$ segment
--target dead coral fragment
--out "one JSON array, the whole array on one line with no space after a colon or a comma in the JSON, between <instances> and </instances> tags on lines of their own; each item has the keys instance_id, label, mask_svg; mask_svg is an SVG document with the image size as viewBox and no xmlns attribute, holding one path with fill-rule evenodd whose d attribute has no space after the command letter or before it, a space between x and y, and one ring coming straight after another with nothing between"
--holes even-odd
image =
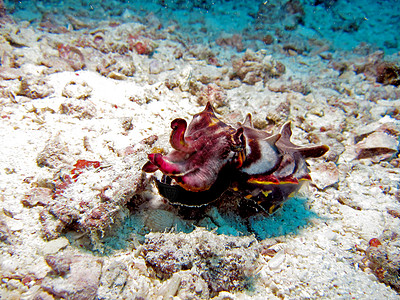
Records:
<instances>
[{"instance_id":1,"label":"dead coral fragment","mask_svg":"<svg viewBox=\"0 0 400 300\"><path fill-rule=\"evenodd\" d=\"M85 62L85 58L82 52L76 47L70 46L61 43L57 45L57 49L59 53L59 57L68 63L71 68L75 71L81 70L86 66Z\"/></svg>"},{"instance_id":2,"label":"dead coral fragment","mask_svg":"<svg viewBox=\"0 0 400 300\"><path fill-rule=\"evenodd\" d=\"M400 67L392 63L381 63L377 68L377 76L376 81L385 85L390 85L399 86L400 84Z\"/></svg>"},{"instance_id":3,"label":"dead coral fragment","mask_svg":"<svg viewBox=\"0 0 400 300\"><path fill-rule=\"evenodd\" d=\"M226 101L227 97L227 95L224 89L216 85L216 84L211 83L209 84L203 88L197 101L200 105L205 105L209 102L215 106L216 107L220 107L224 105Z\"/></svg>"},{"instance_id":4,"label":"dead coral fragment","mask_svg":"<svg viewBox=\"0 0 400 300\"><path fill-rule=\"evenodd\" d=\"M201 277L207 284L211 295L216 295L216 293L223 291L235 291L249 288L255 277L255 269L254 265L257 259L258 251L250 251L249 249L257 246L254 239L250 237L240 238L225 236L217 236L202 229L197 229L188 235L183 233L175 234L150 233L144 245L142 254L148 264L160 278L169 278L174 274L183 270L187 270Z\"/></svg>"},{"instance_id":5,"label":"dead coral fragment","mask_svg":"<svg viewBox=\"0 0 400 300\"><path fill-rule=\"evenodd\" d=\"M60 105L59 109L59 113L73 116L74 117L80 119L90 119L96 116L97 111L96 107L92 102L85 100L69 98L68 98Z\"/></svg>"},{"instance_id":6,"label":"dead coral fragment","mask_svg":"<svg viewBox=\"0 0 400 300\"><path fill-rule=\"evenodd\" d=\"M45 165L55 165L60 170L54 175L53 182L54 188L48 197L49 190L41 199L40 189L35 188L24 200L27 206L43 205L43 211L39 214L44 238L50 240L59 237L61 233L67 229L71 229L88 234L92 243L91 247L100 250L99 237L104 235L112 225L123 217L122 211L126 208L128 202L133 196L142 192L145 186L146 179L140 171L138 163L142 164L145 159L145 154L137 153L134 158L126 157L116 161L110 166L102 166L101 161L80 159L73 163L69 163L58 156L60 150L50 148L44 152L41 162Z\"/></svg>"},{"instance_id":7,"label":"dead coral fragment","mask_svg":"<svg viewBox=\"0 0 400 300\"><path fill-rule=\"evenodd\" d=\"M369 158L374 162L378 162L389 158L393 156L393 154L397 152L399 143L398 142L399 130L395 124L390 122L382 124L378 123L373 123L363 127L357 130L357 135L355 139L357 143L356 146L357 158L362 159Z\"/></svg>"},{"instance_id":8,"label":"dead coral fragment","mask_svg":"<svg viewBox=\"0 0 400 300\"><path fill-rule=\"evenodd\" d=\"M17 91L17 95L21 96L25 96L29 98L34 99L44 98L55 92L54 91L53 88L48 85L43 79L23 78L20 83L20 88L18 92Z\"/></svg>"},{"instance_id":9,"label":"dead coral fragment","mask_svg":"<svg viewBox=\"0 0 400 300\"><path fill-rule=\"evenodd\" d=\"M241 35L238 34L228 35L225 34L216 40L216 44L220 46L225 47L230 46L228 47L234 48L239 52L243 51L244 47L242 40L243 39Z\"/></svg>"},{"instance_id":10,"label":"dead coral fragment","mask_svg":"<svg viewBox=\"0 0 400 300\"><path fill-rule=\"evenodd\" d=\"M86 299L95 299L99 285L102 266L102 260L88 255L74 255L71 253L61 253L55 256L51 255L46 257L46 261L52 269L54 273L62 276L54 277L48 275L43 281L41 288L45 291L56 297L73 300Z\"/></svg>"},{"instance_id":11,"label":"dead coral fragment","mask_svg":"<svg viewBox=\"0 0 400 300\"><path fill-rule=\"evenodd\" d=\"M374 132L362 141L356 145L356 150L358 154L357 158L359 159L370 158L374 161L379 161L384 160L391 157L391 156L398 151L398 144L397 140L393 137L385 133Z\"/></svg>"},{"instance_id":12,"label":"dead coral fragment","mask_svg":"<svg viewBox=\"0 0 400 300\"><path fill-rule=\"evenodd\" d=\"M84 100L90 97L92 92L92 88L85 82L81 82L70 81L70 82L66 84L62 92L62 96L68 98L73 98L80 99Z\"/></svg>"},{"instance_id":13,"label":"dead coral fragment","mask_svg":"<svg viewBox=\"0 0 400 300\"><path fill-rule=\"evenodd\" d=\"M47 188L39 187L35 187L37 188L33 188L28 194L27 193L21 201L24 206L32 207L35 206L39 205L44 206L48 204L51 199L53 192L51 189Z\"/></svg>"},{"instance_id":14,"label":"dead coral fragment","mask_svg":"<svg viewBox=\"0 0 400 300\"><path fill-rule=\"evenodd\" d=\"M368 260L368 267L371 268L377 278L382 282L389 285L398 292L400 292L400 249L399 247L400 237L399 233L389 230L385 230L379 239L375 238L371 239L370 244L366 251L366 256Z\"/></svg>"},{"instance_id":15,"label":"dead coral fragment","mask_svg":"<svg viewBox=\"0 0 400 300\"><path fill-rule=\"evenodd\" d=\"M58 135L56 135L55 138L52 138L47 141L45 146L43 150L39 153L36 159L37 165L40 167L47 167L53 169L61 167L63 164L68 163L69 159L69 150L67 144L59 140Z\"/></svg>"},{"instance_id":16,"label":"dead coral fragment","mask_svg":"<svg viewBox=\"0 0 400 300\"><path fill-rule=\"evenodd\" d=\"M363 60L359 62L354 62L354 68L357 74L362 73L368 78L374 79L375 81L384 85L389 85L400 86L400 68L398 64L384 60L384 53L380 50L369 55ZM345 62L345 66L347 69L352 62Z\"/></svg>"},{"instance_id":17,"label":"dead coral fragment","mask_svg":"<svg viewBox=\"0 0 400 300\"><path fill-rule=\"evenodd\" d=\"M275 60L270 56L264 56L258 52L256 53L248 49L242 58L232 62L233 72L230 77L233 79L237 77L243 82L252 85L256 83L261 81L266 82L271 78L277 78L285 73L285 66L280 62Z\"/></svg>"}]
</instances>

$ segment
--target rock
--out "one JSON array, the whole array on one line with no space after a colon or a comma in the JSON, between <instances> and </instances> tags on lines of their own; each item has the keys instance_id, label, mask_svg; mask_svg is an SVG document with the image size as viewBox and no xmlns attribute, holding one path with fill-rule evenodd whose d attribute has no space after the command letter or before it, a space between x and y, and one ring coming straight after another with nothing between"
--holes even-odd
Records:
<instances>
[{"instance_id":1,"label":"rock","mask_svg":"<svg viewBox=\"0 0 400 300\"><path fill-rule=\"evenodd\" d=\"M163 63L160 60L154 59L150 61L149 68L149 73L152 74L157 74L161 73L164 69Z\"/></svg>"},{"instance_id":2,"label":"rock","mask_svg":"<svg viewBox=\"0 0 400 300\"><path fill-rule=\"evenodd\" d=\"M11 244L12 242L12 234L4 218L0 215L0 242L6 243L7 244Z\"/></svg>"},{"instance_id":3,"label":"rock","mask_svg":"<svg viewBox=\"0 0 400 300\"><path fill-rule=\"evenodd\" d=\"M102 265L102 260L90 255L74 255L70 253L60 253L59 255L52 257L52 261L49 265L57 274L61 274L60 270L66 274L62 277L47 276L43 281L41 286L43 290L56 297L64 298L73 300L88 299L95 299L99 285Z\"/></svg>"},{"instance_id":4,"label":"rock","mask_svg":"<svg viewBox=\"0 0 400 300\"><path fill-rule=\"evenodd\" d=\"M38 249L43 255L54 254L58 252L60 250L68 246L69 244L69 242L67 238L65 237L59 237L59 238L52 240L48 242L43 246L39 246L41 247Z\"/></svg>"},{"instance_id":5,"label":"rock","mask_svg":"<svg viewBox=\"0 0 400 300\"><path fill-rule=\"evenodd\" d=\"M288 92L292 91L300 93L304 95L306 95L310 94L311 90L309 86L305 82L298 80L284 80L280 78L276 79L271 79L268 83L268 88L270 91L277 92Z\"/></svg>"},{"instance_id":6,"label":"rock","mask_svg":"<svg viewBox=\"0 0 400 300\"><path fill-rule=\"evenodd\" d=\"M224 90L224 89L215 84L211 83L210 83L202 89L202 90L197 101L200 105L205 105L209 102L215 107L220 107L224 105L226 101L227 97L227 93Z\"/></svg>"},{"instance_id":7,"label":"rock","mask_svg":"<svg viewBox=\"0 0 400 300\"><path fill-rule=\"evenodd\" d=\"M225 33L224 33L216 40L216 44L223 47L227 47L228 46L236 49L237 52L239 52L243 51L244 48L242 40L242 35L238 34L229 35Z\"/></svg>"},{"instance_id":8,"label":"rock","mask_svg":"<svg viewBox=\"0 0 400 300\"><path fill-rule=\"evenodd\" d=\"M248 48L242 58L237 60L232 61L233 72L230 76L231 79L238 78L243 82L250 85L253 85L258 82L263 81L263 83L267 82L271 78L277 78L284 74L286 69L284 65L280 62L275 60L269 55L264 56L260 51L256 53Z\"/></svg>"},{"instance_id":9,"label":"rock","mask_svg":"<svg viewBox=\"0 0 400 300\"><path fill-rule=\"evenodd\" d=\"M147 179L141 171L141 167L147 159L144 151L140 151L131 156L120 157L111 162L107 168L101 168L101 162L97 161L79 160L75 163L68 163L61 165L53 180L55 186L51 199L40 213L40 220L44 237L48 240L57 239L66 228L73 228L80 232L87 233L92 243L87 246L95 250L103 251L103 245L100 241L100 236L110 232L111 226L125 217L124 212L127 207L127 202L132 200L134 196L140 194L144 189L147 183ZM141 148L151 146L139 144Z\"/></svg>"},{"instance_id":10,"label":"rock","mask_svg":"<svg viewBox=\"0 0 400 300\"><path fill-rule=\"evenodd\" d=\"M355 141L356 143L360 141L369 135L375 132L384 132L390 135L397 137L399 137L400 133L400 129L399 127L395 125L394 120L389 117L385 117L376 122L374 122L369 124L365 126L358 127L355 131ZM381 106L384 106L384 103L382 103Z\"/></svg>"},{"instance_id":11,"label":"rock","mask_svg":"<svg viewBox=\"0 0 400 300\"><path fill-rule=\"evenodd\" d=\"M127 78L128 77L123 74L119 73L115 71L112 71L106 76L112 79L119 80L126 80Z\"/></svg>"},{"instance_id":12,"label":"rock","mask_svg":"<svg viewBox=\"0 0 400 300\"><path fill-rule=\"evenodd\" d=\"M52 295L48 293L43 291L40 291L34 295L33 300L53 300L55 299Z\"/></svg>"},{"instance_id":13,"label":"rock","mask_svg":"<svg viewBox=\"0 0 400 300\"><path fill-rule=\"evenodd\" d=\"M128 270L128 266L122 262L114 261L107 266L103 266L102 274L100 281L100 285L97 296L100 299L118 299L126 285L129 274Z\"/></svg>"},{"instance_id":14,"label":"rock","mask_svg":"<svg viewBox=\"0 0 400 300\"><path fill-rule=\"evenodd\" d=\"M40 78L23 78L20 83L20 88L18 92L17 91L17 95L21 96L25 96L32 99L37 99L44 98L54 93L54 89L48 85L44 79Z\"/></svg>"},{"instance_id":15,"label":"rock","mask_svg":"<svg viewBox=\"0 0 400 300\"><path fill-rule=\"evenodd\" d=\"M396 121L389 116L385 116L378 121L354 129L354 141L355 145L346 149L347 155L353 159L368 159L376 163L391 158L398 150L399 143L398 139L400 135L400 128Z\"/></svg>"},{"instance_id":16,"label":"rock","mask_svg":"<svg viewBox=\"0 0 400 300\"><path fill-rule=\"evenodd\" d=\"M163 299L169 299L177 294L178 291L181 283L181 278L178 274L180 273L175 273L168 281L164 282L164 283L159 290L159 295L163 296Z\"/></svg>"},{"instance_id":17,"label":"rock","mask_svg":"<svg viewBox=\"0 0 400 300\"><path fill-rule=\"evenodd\" d=\"M21 201L24 206L32 207L35 206L39 205L46 206L51 200L51 199L53 192L52 190L48 188L36 187L32 189L24 196L24 197Z\"/></svg>"},{"instance_id":18,"label":"rock","mask_svg":"<svg viewBox=\"0 0 400 300\"><path fill-rule=\"evenodd\" d=\"M70 98L63 101L65 102L60 105L58 112L62 114L71 115L79 119L91 119L96 116L97 112L97 108L96 107L92 102L83 100L81 99L74 98ZM83 96L82 93L81 96Z\"/></svg>"},{"instance_id":19,"label":"rock","mask_svg":"<svg viewBox=\"0 0 400 300\"><path fill-rule=\"evenodd\" d=\"M284 262L286 257L284 249L280 249L268 262L268 266L273 270L277 270L282 264Z\"/></svg>"},{"instance_id":20,"label":"rock","mask_svg":"<svg viewBox=\"0 0 400 300\"><path fill-rule=\"evenodd\" d=\"M189 91L190 86L190 82L192 78L192 74L193 70L191 66L189 64L188 66L184 68L178 76L176 81L178 85L182 91Z\"/></svg>"},{"instance_id":21,"label":"rock","mask_svg":"<svg viewBox=\"0 0 400 300\"><path fill-rule=\"evenodd\" d=\"M22 76L22 73L20 69L5 67L0 67L0 78L4 79L5 80L10 80L17 79Z\"/></svg>"},{"instance_id":22,"label":"rock","mask_svg":"<svg viewBox=\"0 0 400 300\"><path fill-rule=\"evenodd\" d=\"M40 167L47 167L53 169L59 168L63 165L69 161L69 150L67 144L61 141L60 140L58 135L56 134L54 138L49 139L46 143L44 148L38 155L36 159L37 165Z\"/></svg>"},{"instance_id":23,"label":"rock","mask_svg":"<svg viewBox=\"0 0 400 300\"><path fill-rule=\"evenodd\" d=\"M202 278L207 284L211 293L217 293L224 291L242 290L249 287L255 275L255 270L254 265L257 259L257 251L249 251L249 245L258 246L250 241L254 238L248 237L241 237L240 239L230 236L219 235L217 236L200 228L196 228L192 233L188 234L180 233L176 234L170 233L151 233L146 236L146 241L143 246L142 254L147 263L156 273L161 278L170 278L176 273L186 270L190 270Z\"/></svg>"},{"instance_id":24,"label":"rock","mask_svg":"<svg viewBox=\"0 0 400 300\"><path fill-rule=\"evenodd\" d=\"M35 43L39 37L39 33L35 32L34 28L29 27L27 28L19 28L19 29L9 33L5 34L5 39L12 45L17 48L29 47L35 45Z\"/></svg>"},{"instance_id":25,"label":"rock","mask_svg":"<svg viewBox=\"0 0 400 300\"><path fill-rule=\"evenodd\" d=\"M71 255L67 254L63 256L62 257L60 253L59 255L56 256L52 255L47 255L45 259L47 264L51 267L55 274L62 276L70 272L70 266L72 262L73 257Z\"/></svg>"},{"instance_id":26,"label":"rock","mask_svg":"<svg viewBox=\"0 0 400 300\"><path fill-rule=\"evenodd\" d=\"M237 79L235 80L225 80L217 81L216 84L222 88L228 90L236 88L240 86L241 85L241 81Z\"/></svg>"},{"instance_id":27,"label":"rock","mask_svg":"<svg viewBox=\"0 0 400 300\"><path fill-rule=\"evenodd\" d=\"M310 167L311 171L310 175L311 175L313 183L317 186L317 188L322 190L339 182L339 171L335 163L331 161L329 162L324 162L314 166Z\"/></svg>"},{"instance_id":28,"label":"rock","mask_svg":"<svg viewBox=\"0 0 400 300\"><path fill-rule=\"evenodd\" d=\"M85 82L83 82L69 81L65 86L62 92L62 96L66 97L67 98L73 98L80 99L84 100L90 97L93 89Z\"/></svg>"},{"instance_id":29,"label":"rock","mask_svg":"<svg viewBox=\"0 0 400 300\"><path fill-rule=\"evenodd\" d=\"M358 143L356 145L357 159L361 159L370 158L372 161L377 162L388 159L395 153L398 151L398 141L395 137L384 132L377 131L371 134Z\"/></svg>"},{"instance_id":30,"label":"rock","mask_svg":"<svg viewBox=\"0 0 400 300\"><path fill-rule=\"evenodd\" d=\"M136 70L135 64L130 59L125 56L117 55L113 54L109 54L99 63L98 63L96 67L96 71L102 75L117 80L125 80L129 77L131 77L135 74Z\"/></svg>"},{"instance_id":31,"label":"rock","mask_svg":"<svg viewBox=\"0 0 400 300\"><path fill-rule=\"evenodd\" d=\"M399 246L400 238L400 233L390 230L385 230L379 238L372 238L369 242L369 246L366 251L367 264L369 268L371 268L378 280L389 285L398 292L400 292L400 250Z\"/></svg>"},{"instance_id":32,"label":"rock","mask_svg":"<svg viewBox=\"0 0 400 300\"><path fill-rule=\"evenodd\" d=\"M179 273L175 273L180 276L180 284L176 296L181 299L207 299L210 297L207 282L203 279L197 273L190 270L185 271L180 271Z\"/></svg>"},{"instance_id":33,"label":"rock","mask_svg":"<svg viewBox=\"0 0 400 300\"><path fill-rule=\"evenodd\" d=\"M20 231L24 229L25 225L23 221L13 218L11 218L5 217L6 223L8 227L11 232L16 231Z\"/></svg>"}]
</instances>

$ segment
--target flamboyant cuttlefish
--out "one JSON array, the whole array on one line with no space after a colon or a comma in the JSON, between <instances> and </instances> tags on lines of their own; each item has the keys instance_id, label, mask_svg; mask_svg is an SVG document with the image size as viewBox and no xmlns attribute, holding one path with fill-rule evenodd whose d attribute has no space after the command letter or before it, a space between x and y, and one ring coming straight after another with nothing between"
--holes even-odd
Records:
<instances>
[{"instance_id":1,"label":"flamboyant cuttlefish","mask_svg":"<svg viewBox=\"0 0 400 300\"><path fill-rule=\"evenodd\" d=\"M302 182L311 180L305 159L311 157L320 157L330 149L326 145L308 146L298 146L289 141L292 133L290 121L283 125L278 134L271 134L253 127L250 113L248 114L243 124L239 123L234 127L226 124L216 117L213 108L209 102L203 112L195 114L188 127L186 120L178 118L171 122L172 132L170 138L170 143L174 149L167 155L156 153L148 154L149 161L143 167L144 172L154 172L159 169L163 174L162 181L156 180L157 187L161 195L166 198L170 203L188 206L199 206L208 204L219 198L225 191L230 190L249 200L253 200L256 206L268 213L272 213L292 194L298 190Z\"/></svg>"}]
</instances>

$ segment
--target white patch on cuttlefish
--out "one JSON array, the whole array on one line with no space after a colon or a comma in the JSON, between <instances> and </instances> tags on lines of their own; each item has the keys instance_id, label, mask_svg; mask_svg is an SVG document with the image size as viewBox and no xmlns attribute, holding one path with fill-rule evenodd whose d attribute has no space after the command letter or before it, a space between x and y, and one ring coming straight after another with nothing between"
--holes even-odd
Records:
<instances>
[{"instance_id":1,"label":"white patch on cuttlefish","mask_svg":"<svg viewBox=\"0 0 400 300\"><path fill-rule=\"evenodd\" d=\"M260 158L256 161L252 163L247 167L241 169L241 171L250 175L259 174L263 174L271 170L275 167L279 160L279 156L274 148L270 144L267 140L258 140L260 151ZM251 151L251 146L250 148L247 144L246 148L247 154L250 155Z\"/></svg>"}]
</instances>

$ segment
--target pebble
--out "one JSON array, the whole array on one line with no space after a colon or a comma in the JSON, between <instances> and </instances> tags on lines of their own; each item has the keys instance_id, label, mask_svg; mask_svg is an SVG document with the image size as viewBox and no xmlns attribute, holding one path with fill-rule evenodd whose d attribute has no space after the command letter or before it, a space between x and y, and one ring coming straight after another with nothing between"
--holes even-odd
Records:
<instances>
[{"instance_id":1,"label":"pebble","mask_svg":"<svg viewBox=\"0 0 400 300\"><path fill-rule=\"evenodd\" d=\"M127 78L128 77L123 74L119 73L119 72L112 71L106 76L112 79L119 80L126 80Z\"/></svg>"},{"instance_id":2,"label":"pebble","mask_svg":"<svg viewBox=\"0 0 400 300\"><path fill-rule=\"evenodd\" d=\"M170 297L171 297L175 296L179 289L179 288L181 281L181 276L180 278L179 274L175 274L167 281L166 281L160 289L159 292L159 294L163 296L163 300L170 299Z\"/></svg>"},{"instance_id":3,"label":"pebble","mask_svg":"<svg viewBox=\"0 0 400 300\"><path fill-rule=\"evenodd\" d=\"M52 240L48 242L42 247L40 247L39 252L40 250L43 255L55 254L60 250L68 246L69 244L69 242L67 238L65 237L59 237L58 239Z\"/></svg>"},{"instance_id":4,"label":"pebble","mask_svg":"<svg viewBox=\"0 0 400 300\"><path fill-rule=\"evenodd\" d=\"M157 60L152 60L149 65L149 73L152 74L158 74L162 72L163 70L163 65L161 61Z\"/></svg>"},{"instance_id":5,"label":"pebble","mask_svg":"<svg viewBox=\"0 0 400 300\"><path fill-rule=\"evenodd\" d=\"M280 249L268 262L268 266L273 270L277 270L285 260L286 257L284 249Z\"/></svg>"},{"instance_id":6,"label":"pebble","mask_svg":"<svg viewBox=\"0 0 400 300\"><path fill-rule=\"evenodd\" d=\"M22 221L11 218L6 218L8 227L11 231L20 231L24 229L24 222Z\"/></svg>"},{"instance_id":7,"label":"pebble","mask_svg":"<svg viewBox=\"0 0 400 300\"><path fill-rule=\"evenodd\" d=\"M311 174L310 174L313 180L313 182L317 187L317 188L322 190L339 182L339 171L335 163L333 162L323 162L310 168L311 170Z\"/></svg>"},{"instance_id":8,"label":"pebble","mask_svg":"<svg viewBox=\"0 0 400 300\"><path fill-rule=\"evenodd\" d=\"M91 95L93 89L85 82L81 82L69 81L71 82L67 83L62 92L62 96L63 96L67 98L86 99Z\"/></svg>"}]
</instances>

